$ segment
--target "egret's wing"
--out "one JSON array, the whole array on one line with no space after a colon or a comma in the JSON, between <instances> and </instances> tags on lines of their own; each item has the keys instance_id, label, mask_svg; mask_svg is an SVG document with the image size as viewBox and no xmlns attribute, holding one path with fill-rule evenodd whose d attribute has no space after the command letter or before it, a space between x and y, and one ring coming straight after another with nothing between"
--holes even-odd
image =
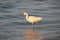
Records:
<instances>
[{"instance_id":1,"label":"egret's wing","mask_svg":"<svg viewBox=\"0 0 60 40\"><path fill-rule=\"evenodd\" d=\"M42 19L39 17L33 16L29 16L29 20L34 21L38 21Z\"/></svg>"}]
</instances>

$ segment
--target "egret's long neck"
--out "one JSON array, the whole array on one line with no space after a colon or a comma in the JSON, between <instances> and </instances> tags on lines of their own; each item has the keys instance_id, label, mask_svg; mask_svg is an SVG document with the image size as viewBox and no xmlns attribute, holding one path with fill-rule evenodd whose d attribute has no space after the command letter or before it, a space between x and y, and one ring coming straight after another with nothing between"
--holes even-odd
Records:
<instances>
[{"instance_id":1,"label":"egret's long neck","mask_svg":"<svg viewBox=\"0 0 60 40\"><path fill-rule=\"evenodd\" d=\"M30 15L26 14L26 18L30 17L28 16Z\"/></svg>"}]
</instances>

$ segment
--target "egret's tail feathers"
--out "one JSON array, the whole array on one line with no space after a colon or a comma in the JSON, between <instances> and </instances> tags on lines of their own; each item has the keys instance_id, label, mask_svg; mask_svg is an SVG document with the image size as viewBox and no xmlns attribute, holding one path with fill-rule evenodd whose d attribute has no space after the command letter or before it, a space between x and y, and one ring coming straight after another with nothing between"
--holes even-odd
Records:
<instances>
[{"instance_id":1,"label":"egret's tail feathers","mask_svg":"<svg viewBox=\"0 0 60 40\"><path fill-rule=\"evenodd\" d=\"M42 16L41 18L40 16L39 21L42 20Z\"/></svg>"}]
</instances>

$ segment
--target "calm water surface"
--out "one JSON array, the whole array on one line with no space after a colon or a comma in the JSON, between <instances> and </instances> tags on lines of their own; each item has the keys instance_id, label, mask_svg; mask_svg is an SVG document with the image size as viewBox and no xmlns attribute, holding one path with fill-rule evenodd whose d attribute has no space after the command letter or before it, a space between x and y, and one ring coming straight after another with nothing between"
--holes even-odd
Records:
<instances>
[{"instance_id":1,"label":"calm water surface","mask_svg":"<svg viewBox=\"0 0 60 40\"><path fill-rule=\"evenodd\" d=\"M0 40L25 40L25 31L28 29L32 29L33 27L31 24L26 21L24 15L23 17L23 12L25 12L25 11L29 13L31 15L42 17L44 19L42 21L35 24L34 25L35 31L37 31L43 39L44 40L60 40L60 0L0 0Z\"/></svg>"}]
</instances>

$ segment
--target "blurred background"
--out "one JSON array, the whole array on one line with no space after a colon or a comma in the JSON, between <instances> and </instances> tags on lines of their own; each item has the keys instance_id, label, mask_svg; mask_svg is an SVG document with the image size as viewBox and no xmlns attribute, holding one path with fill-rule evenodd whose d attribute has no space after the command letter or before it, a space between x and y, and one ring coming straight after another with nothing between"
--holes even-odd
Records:
<instances>
[{"instance_id":1,"label":"blurred background","mask_svg":"<svg viewBox=\"0 0 60 40\"><path fill-rule=\"evenodd\" d=\"M33 37L29 35L27 34L32 33L31 35L33 35L34 38L36 38L34 36L34 32L35 34L36 32L35 36L36 35L40 36L38 38L42 38L40 39L39 40L60 40L60 0L0 0L0 40L27 40L31 39L29 40L32 40L32 38L30 38L31 37ZM43 20L35 24L34 23L35 32L32 31L34 30L32 30L33 28L32 24L28 23L25 18L25 16L23 16L23 12L28 12L29 16L30 15L38 16L43 18ZM25 37L29 37L29 38L29 39L28 39ZM35 40L37 40L39 39L37 39ZM27 35L29 36L26 36ZM34 40L36 39L33 39Z\"/></svg>"}]
</instances>

